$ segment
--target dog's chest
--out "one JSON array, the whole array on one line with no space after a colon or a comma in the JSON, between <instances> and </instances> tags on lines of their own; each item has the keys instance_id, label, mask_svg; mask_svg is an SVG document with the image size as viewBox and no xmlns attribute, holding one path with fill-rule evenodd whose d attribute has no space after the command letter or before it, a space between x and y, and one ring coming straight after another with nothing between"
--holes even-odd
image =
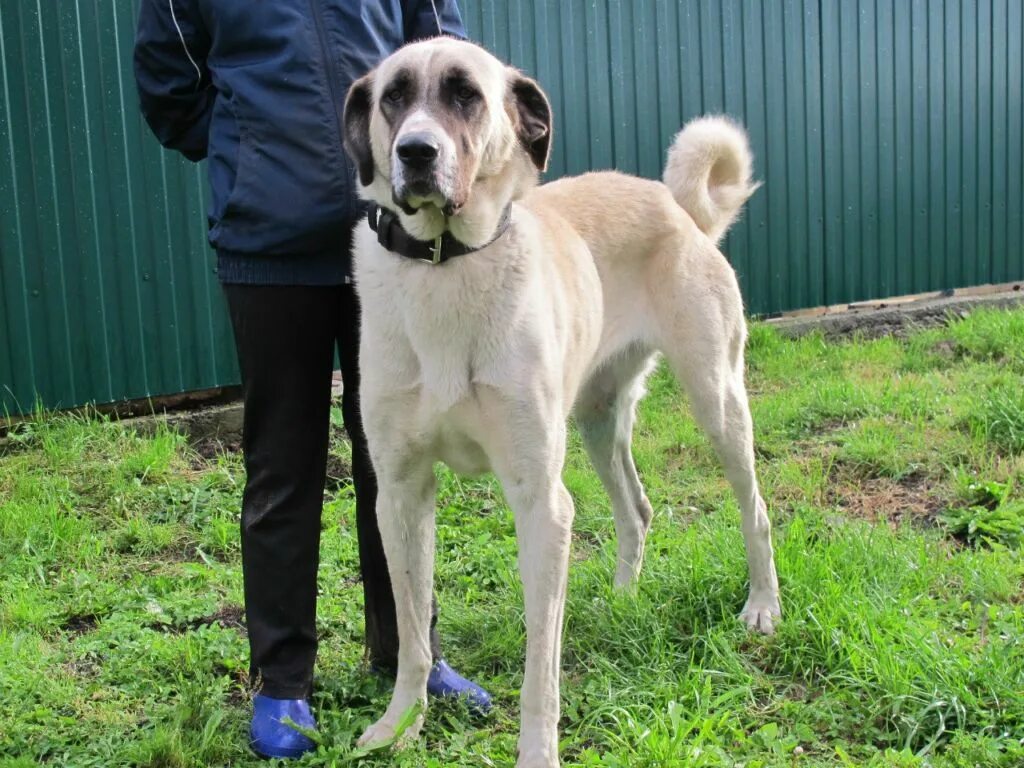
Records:
<instances>
[{"instance_id":1,"label":"dog's chest","mask_svg":"<svg viewBox=\"0 0 1024 768\"><path fill-rule=\"evenodd\" d=\"M433 267L392 261L389 271L376 271L362 277L364 319L383 332L384 347L391 351L404 350L404 354L388 363L394 367L394 385L418 390L421 409L429 413L445 413L459 403L472 401L476 385L499 385L512 381L511 371L524 364L524 338L517 322L516 295L503 288L487 270L470 264ZM380 283L374 286L371 277L379 277Z\"/></svg>"},{"instance_id":2,"label":"dog's chest","mask_svg":"<svg viewBox=\"0 0 1024 768\"><path fill-rule=\"evenodd\" d=\"M415 359L418 372L415 380L419 390L421 406L426 413L444 414L460 403L473 401L475 384L494 378L493 359L489 352L495 345L490 338L489 319L455 306L440 307L429 301L421 301L419 307L406 314L403 333Z\"/></svg>"}]
</instances>

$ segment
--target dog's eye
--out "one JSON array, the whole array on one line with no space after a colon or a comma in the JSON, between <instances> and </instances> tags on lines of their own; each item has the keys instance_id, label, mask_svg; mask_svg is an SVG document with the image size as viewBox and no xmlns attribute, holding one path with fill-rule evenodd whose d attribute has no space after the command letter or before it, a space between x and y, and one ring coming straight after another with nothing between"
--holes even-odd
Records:
<instances>
[{"instance_id":1,"label":"dog's eye","mask_svg":"<svg viewBox=\"0 0 1024 768\"><path fill-rule=\"evenodd\" d=\"M399 87L394 87L384 92L384 99L391 104L396 104L401 102L403 97L403 89Z\"/></svg>"},{"instance_id":2,"label":"dog's eye","mask_svg":"<svg viewBox=\"0 0 1024 768\"><path fill-rule=\"evenodd\" d=\"M479 95L476 90L468 86L464 85L457 88L455 95L458 100L463 103L469 103L476 99Z\"/></svg>"}]
</instances>

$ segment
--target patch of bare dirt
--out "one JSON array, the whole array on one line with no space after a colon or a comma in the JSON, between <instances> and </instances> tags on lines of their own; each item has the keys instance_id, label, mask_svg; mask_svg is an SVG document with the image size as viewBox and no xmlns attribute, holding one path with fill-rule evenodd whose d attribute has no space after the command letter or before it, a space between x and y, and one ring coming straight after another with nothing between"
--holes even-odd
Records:
<instances>
[{"instance_id":1,"label":"patch of bare dirt","mask_svg":"<svg viewBox=\"0 0 1024 768\"><path fill-rule=\"evenodd\" d=\"M69 675L76 678L94 678L100 673L100 667L90 656L85 658L77 659L61 664L61 668Z\"/></svg>"},{"instance_id":2,"label":"patch of bare dirt","mask_svg":"<svg viewBox=\"0 0 1024 768\"><path fill-rule=\"evenodd\" d=\"M847 515L867 520L874 523L885 523L895 527L904 522L916 524L931 524L939 514L948 507L948 500L932 480L922 475L910 475L899 479L876 477L858 480L837 478L828 493L829 501Z\"/></svg>"},{"instance_id":3,"label":"patch of bare dirt","mask_svg":"<svg viewBox=\"0 0 1024 768\"><path fill-rule=\"evenodd\" d=\"M352 468L349 462L334 453L329 453L327 460L325 489L329 491L334 491L351 482L352 474Z\"/></svg>"},{"instance_id":4,"label":"patch of bare dirt","mask_svg":"<svg viewBox=\"0 0 1024 768\"><path fill-rule=\"evenodd\" d=\"M95 629L99 622L99 617L93 613L89 612L87 613L73 614L66 619L61 625L61 629L74 636L82 635Z\"/></svg>"},{"instance_id":5,"label":"patch of bare dirt","mask_svg":"<svg viewBox=\"0 0 1024 768\"><path fill-rule=\"evenodd\" d=\"M225 454L233 454L240 453L242 449L240 437L224 439L211 437L200 440L192 446L194 453L192 464L192 470L200 470L208 468L211 464L215 463L218 457Z\"/></svg>"},{"instance_id":6,"label":"patch of bare dirt","mask_svg":"<svg viewBox=\"0 0 1024 768\"><path fill-rule=\"evenodd\" d=\"M220 550L207 551L193 541L175 542L162 549L154 560L164 563L210 563L211 561L223 563L230 562L234 553Z\"/></svg>"},{"instance_id":7,"label":"patch of bare dirt","mask_svg":"<svg viewBox=\"0 0 1024 768\"><path fill-rule=\"evenodd\" d=\"M227 628L232 628L241 630L245 630L244 611L242 607L235 605L224 605L212 614L195 620L189 623L192 629L215 624Z\"/></svg>"}]
</instances>

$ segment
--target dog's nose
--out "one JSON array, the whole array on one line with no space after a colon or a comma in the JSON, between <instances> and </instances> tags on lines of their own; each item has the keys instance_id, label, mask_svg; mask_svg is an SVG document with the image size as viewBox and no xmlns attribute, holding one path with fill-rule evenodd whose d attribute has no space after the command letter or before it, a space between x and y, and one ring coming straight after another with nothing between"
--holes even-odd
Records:
<instances>
[{"instance_id":1,"label":"dog's nose","mask_svg":"<svg viewBox=\"0 0 1024 768\"><path fill-rule=\"evenodd\" d=\"M440 146L436 139L427 133L410 133L403 137L397 144L397 154L402 163L411 168L424 169L435 160L439 154Z\"/></svg>"}]
</instances>

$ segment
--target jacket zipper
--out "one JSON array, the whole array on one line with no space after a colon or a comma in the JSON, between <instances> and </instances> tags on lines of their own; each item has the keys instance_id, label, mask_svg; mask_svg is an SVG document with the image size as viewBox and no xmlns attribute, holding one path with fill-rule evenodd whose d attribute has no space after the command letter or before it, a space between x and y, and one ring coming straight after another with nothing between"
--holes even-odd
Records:
<instances>
[{"instance_id":1,"label":"jacket zipper","mask_svg":"<svg viewBox=\"0 0 1024 768\"><path fill-rule=\"evenodd\" d=\"M327 84L331 99L331 107L335 115L338 132L338 139L341 140L343 136L341 115L337 106L342 103L338 98L338 89L335 77L334 68L329 56L329 49L320 6L320 0L309 0L320 44L322 64L326 74Z\"/></svg>"}]
</instances>

